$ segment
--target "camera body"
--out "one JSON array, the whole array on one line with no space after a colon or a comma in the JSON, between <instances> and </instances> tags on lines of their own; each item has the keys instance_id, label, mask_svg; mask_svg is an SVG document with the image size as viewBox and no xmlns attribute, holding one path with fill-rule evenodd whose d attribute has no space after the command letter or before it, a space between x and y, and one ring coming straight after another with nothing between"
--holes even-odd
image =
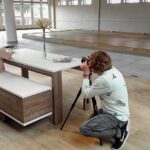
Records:
<instances>
[{"instance_id":1,"label":"camera body","mask_svg":"<svg viewBox=\"0 0 150 150\"><path fill-rule=\"evenodd\" d=\"M89 59L85 57L82 57L81 62L82 63L87 62L87 65L89 60Z\"/></svg>"},{"instance_id":2,"label":"camera body","mask_svg":"<svg viewBox=\"0 0 150 150\"><path fill-rule=\"evenodd\" d=\"M82 57L81 62L82 63L86 62L90 70L90 77L92 74L92 69L89 65L90 57L89 56L87 57Z\"/></svg>"}]
</instances>

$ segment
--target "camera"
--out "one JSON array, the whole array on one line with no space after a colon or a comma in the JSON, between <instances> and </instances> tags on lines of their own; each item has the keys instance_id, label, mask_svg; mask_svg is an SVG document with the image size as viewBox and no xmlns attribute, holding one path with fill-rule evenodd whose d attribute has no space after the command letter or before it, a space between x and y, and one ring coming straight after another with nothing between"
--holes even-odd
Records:
<instances>
[{"instance_id":1,"label":"camera","mask_svg":"<svg viewBox=\"0 0 150 150\"><path fill-rule=\"evenodd\" d=\"M83 57L82 56L81 63L87 62L88 65L89 58Z\"/></svg>"},{"instance_id":2,"label":"camera","mask_svg":"<svg viewBox=\"0 0 150 150\"><path fill-rule=\"evenodd\" d=\"M90 76L92 73L92 69L90 65L89 64L90 59L91 60L89 56L87 57L82 57L81 62L82 63L86 62L89 67L90 71Z\"/></svg>"}]
</instances>

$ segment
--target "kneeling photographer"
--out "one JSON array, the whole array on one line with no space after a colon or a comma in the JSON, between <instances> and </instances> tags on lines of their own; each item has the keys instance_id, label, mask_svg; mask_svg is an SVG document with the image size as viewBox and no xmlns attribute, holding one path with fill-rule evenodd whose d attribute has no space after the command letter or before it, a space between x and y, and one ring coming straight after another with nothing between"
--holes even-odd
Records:
<instances>
[{"instance_id":1,"label":"kneeling photographer","mask_svg":"<svg viewBox=\"0 0 150 150\"><path fill-rule=\"evenodd\" d=\"M92 52L91 56L86 59L83 62L80 66L83 72L83 76L82 93L85 99L86 98L91 98L97 96L99 96L101 100L101 109L99 109L97 115L92 117L81 125L80 128L80 133L84 135L96 137L101 138L114 138L115 140L114 144L112 145L112 149L115 150L121 149L125 143L129 133L128 130L128 121L130 113L129 114L128 98L128 94L126 84L124 80L123 76L116 68L112 66L110 57L106 52L102 51L97 51L93 53ZM90 87L89 78L91 72L96 73L98 76L91 86Z\"/></svg>"}]
</instances>

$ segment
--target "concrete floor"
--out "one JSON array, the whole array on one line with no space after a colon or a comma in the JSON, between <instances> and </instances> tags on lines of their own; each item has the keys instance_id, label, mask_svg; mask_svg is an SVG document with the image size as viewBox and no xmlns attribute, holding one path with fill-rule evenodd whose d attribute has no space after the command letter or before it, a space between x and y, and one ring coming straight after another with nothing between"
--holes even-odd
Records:
<instances>
[{"instance_id":1,"label":"concrete floor","mask_svg":"<svg viewBox=\"0 0 150 150\"><path fill-rule=\"evenodd\" d=\"M55 126L49 123L49 119L45 119L34 124L26 128L22 128L12 122L5 123L7 122L0 121L0 146L2 150L25 150L29 149L36 150L100 150L110 150L111 145L111 141L106 141L101 148L98 144L98 140L94 138L90 138L80 135L78 128L81 122L85 121L88 117L92 109L85 111L82 110L82 98L80 98L71 115L63 131L60 131L59 129L61 125ZM125 145L124 150L150 150L150 145L149 141L150 137L150 61L149 57L139 56L126 54L107 52L111 55L113 64L115 66L125 75L125 81L126 79L129 95L129 103L131 115L131 121L130 136ZM63 87L64 110L64 117L68 113L69 109L80 86L82 81L82 72L75 70L68 70L63 72ZM83 48L79 47L47 43L46 46L48 52L57 53L80 58L83 56L88 56L94 49ZM21 34L25 32L32 32L28 30L26 31L18 31L18 43L15 48L21 48L26 47L38 50L42 50L42 42L33 41L21 38ZM45 84L50 84L50 78L41 76L31 72L31 79L41 82ZM6 45L5 34L4 32L0 32L0 47ZM18 74L20 73L18 68L12 67L7 64L6 69ZM76 81L71 84L67 81ZM67 92L69 88L71 91Z\"/></svg>"},{"instance_id":2,"label":"concrete floor","mask_svg":"<svg viewBox=\"0 0 150 150\"><path fill-rule=\"evenodd\" d=\"M133 76L145 79L150 79L150 59L149 57L141 56L119 53L109 52L108 50L108 52L110 55L111 56L113 65L116 67L125 75ZM46 43L47 52L49 52L66 55L68 56L81 58L83 56L87 56L91 54L91 52L95 51L97 49L93 48L87 48L76 46L71 46L59 44L50 43ZM42 42L25 39L22 38L22 34L25 33L36 33L42 31L40 30L19 30L17 31L18 37L18 44L14 47L17 48L30 48L38 50L42 50L43 48ZM1 32L0 35L0 47L6 45L6 39L5 32Z\"/></svg>"},{"instance_id":3,"label":"concrete floor","mask_svg":"<svg viewBox=\"0 0 150 150\"><path fill-rule=\"evenodd\" d=\"M31 125L25 128L22 127L12 121L0 121L0 148L3 150L56 150L111 150L112 141L107 139L103 144L103 146L99 146L99 140L96 138L92 138L80 135L79 132L79 126L82 122L86 121L92 111L92 106L90 110L83 111L82 107L83 105L82 95L77 102L71 114L64 127L63 131L60 130L61 124L54 127L48 118L46 118ZM138 78L125 76L126 81L129 93L129 102L131 117L131 121L130 134L128 139L123 149L124 150L149 150L150 146L150 141L149 143L150 135L150 103L149 99L150 95L150 81ZM68 70L63 72L62 76L63 76L63 107L64 113L63 112L64 119L68 112L81 85L82 79L82 72L75 70ZM30 72L30 79L45 84L50 85L50 78L48 77L37 74ZM5 68L14 73L18 74L20 73L20 69L8 66ZM97 98L98 107L100 104L99 98Z\"/></svg>"},{"instance_id":4,"label":"concrete floor","mask_svg":"<svg viewBox=\"0 0 150 150\"><path fill-rule=\"evenodd\" d=\"M122 53L131 53L135 54L144 55L150 56L150 35L148 34L129 33L115 32L103 31L99 32L95 30L54 30L56 31L51 30L51 31L46 32L45 37L46 35L46 41L52 43L63 44L79 46L87 47L88 48L103 49L111 51L116 51ZM23 36L24 38L42 41L42 32L35 32L37 33L33 33L23 34Z\"/></svg>"}]
</instances>

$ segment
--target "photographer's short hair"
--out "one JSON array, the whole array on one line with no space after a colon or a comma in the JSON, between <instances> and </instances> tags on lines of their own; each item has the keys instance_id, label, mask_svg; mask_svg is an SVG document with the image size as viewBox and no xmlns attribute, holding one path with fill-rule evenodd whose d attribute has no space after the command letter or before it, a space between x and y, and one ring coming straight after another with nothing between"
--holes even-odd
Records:
<instances>
[{"instance_id":1,"label":"photographer's short hair","mask_svg":"<svg viewBox=\"0 0 150 150\"><path fill-rule=\"evenodd\" d=\"M102 51L95 51L97 52L93 52L91 55L90 60L90 66L93 70L95 72L103 73L103 72L112 68L111 59L110 57L106 52Z\"/></svg>"}]
</instances>

